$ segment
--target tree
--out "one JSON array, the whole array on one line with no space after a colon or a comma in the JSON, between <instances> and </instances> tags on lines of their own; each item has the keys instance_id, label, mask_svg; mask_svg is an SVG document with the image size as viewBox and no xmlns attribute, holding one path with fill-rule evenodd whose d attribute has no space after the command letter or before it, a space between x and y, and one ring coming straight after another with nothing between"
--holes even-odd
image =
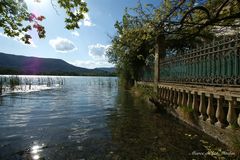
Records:
<instances>
[{"instance_id":1,"label":"tree","mask_svg":"<svg viewBox=\"0 0 240 160\"><path fill-rule=\"evenodd\" d=\"M44 26L40 25L41 21L45 19L45 17L41 15L36 15L32 13L28 10L27 6L24 0L1 0L0 3L0 27L3 28L4 32L7 36L14 37L20 37L21 40L26 43L29 44L32 37L27 32L35 28L38 33L39 38L44 38L46 32ZM61 8L64 8L66 12L67 17L65 18L66 28L66 29L71 30L78 28L79 28L78 22L83 19L84 19L84 13L88 12L87 3L82 0L57 0L57 2ZM40 2L39 0L35 0L36 3ZM53 0L51 0L51 1L53 5Z\"/></svg>"},{"instance_id":2,"label":"tree","mask_svg":"<svg viewBox=\"0 0 240 160\"><path fill-rule=\"evenodd\" d=\"M149 53L151 43L150 39L152 38L148 33L144 27L138 22L133 19L137 17L133 17L127 13L127 9L123 18L122 22L116 22L115 27L117 30L117 34L112 40L112 45L109 49L107 53L110 62L115 63L117 66L118 70L127 81L132 81L138 79L140 66L141 66L145 65L145 61Z\"/></svg>"},{"instance_id":3,"label":"tree","mask_svg":"<svg viewBox=\"0 0 240 160\"><path fill-rule=\"evenodd\" d=\"M151 4L146 4L144 8L140 1L137 7L125 12L122 22L116 22L115 27L118 30L112 41L112 46L108 53L111 62L115 63L120 69L124 70L124 66L129 66L125 68L125 72L129 72L134 79L137 79L136 70L139 70L143 66L146 59L154 54L156 69L155 81L158 82L159 76L159 67L158 65L161 59L172 54L178 54L185 50L195 46L195 45L208 40L216 36L216 27L239 27L237 18L240 17L240 0L227 0L223 1L215 0L208 1L204 0L183 0L179 1L165 0L158 8Z\"/></svg>"}]
</instances>

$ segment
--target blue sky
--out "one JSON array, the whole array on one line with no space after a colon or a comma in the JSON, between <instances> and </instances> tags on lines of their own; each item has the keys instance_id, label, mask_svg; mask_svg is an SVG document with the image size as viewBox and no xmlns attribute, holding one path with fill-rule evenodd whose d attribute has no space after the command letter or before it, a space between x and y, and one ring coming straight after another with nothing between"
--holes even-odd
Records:
<instances>
[{"instance_id":1,"label":"blue sky","mask_svg":"<svg viewBox=\"0 0 240 160\"><path fill-rule=\"evenodd\" d=\"M25 0L28 5L29 11L34 13L37 15L43 15L47 18L42 23L46 30L46 39L39 39L35 31L30 31L33 38L33 43L30 45L26 45L19 41L19 39L6 37L0 28L0 52L1 52L19 55L31 56L62 59L70 63L80 67L90 68L101 67L111 67L114 65L107 62L107 58L105 56L105 52L111 43L111 39L107 35L114 35L115 31L114 24L117 20L121 20L125 7L133 7L137 5L137 0L86 0L88 5L89 11L85 18L81 23L80 29L74 31L70 31L65 29L64 19L65 15L63 10L56 7L58 14L56 13L49 0L43 0L39 3L34 2L34 0ZM158 4L160 0L142 0L143 3L153 3Z\"/></svg>"}]
</instances>

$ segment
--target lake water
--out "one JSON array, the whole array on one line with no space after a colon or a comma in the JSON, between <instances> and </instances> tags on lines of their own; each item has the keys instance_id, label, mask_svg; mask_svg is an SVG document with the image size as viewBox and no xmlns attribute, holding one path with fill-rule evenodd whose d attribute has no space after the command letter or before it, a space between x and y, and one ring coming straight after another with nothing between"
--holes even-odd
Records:
<instances>
[{"instance_id":1,"label":"lake water","mask_svg":"<svg viewBox=\"0 0 240 160\"><path fill-rule=\"evenodd\" d=\"M195 130L184 125L169 115L157 113L154 107L139 98L134 97L131 93L118 87L118 79L114 77L65 77L65 86L34 92L21 92L7 95L0 98L0 159L6 160L37 159L47 159L60 160L64 159L75 160L112 159L116 160L125 159L133 160L146 159L150 160L165 159L212 159L216 158L220 156L221 151L228 152L222 144Z\"/></svg>"}]
</instances>

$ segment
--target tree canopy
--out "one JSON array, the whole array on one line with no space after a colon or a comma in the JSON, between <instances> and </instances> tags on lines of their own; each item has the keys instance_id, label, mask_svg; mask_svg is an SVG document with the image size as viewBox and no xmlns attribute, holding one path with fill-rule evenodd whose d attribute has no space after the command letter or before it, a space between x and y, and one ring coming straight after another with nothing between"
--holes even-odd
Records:
<instances>
[{"instance_id":1,"label":"tree canopy","mask_svg":"<svg viewBox=\"0 0 240 160\"><path fill-rule=\"evenodd\" d=\"M183 50L193 47L197 44L208 40L216 36L220 32L222 28L229 28L234 29L239 28L239 22L238 17L240 17L240 0L226 0L222 1L216 0L183 0L179 1L175 0L165 0L159 6L155 6L152 4L146 4L144 5L139 1L137 8L126 9L121 22L117 21L115 27L117 31L116 35L112 39L112 45L108 52L109 61L117 65L118 70L127 73L130 78L137 79L138 77L137 73L142 66L146 65L147 62L154 57L154 50L156 53L156 43L160 58L162 58L170 54L176 54Z\"/></svg>"},{"instance_id":2,"label":"tree canopy","mask_svg":"<svg viewBox=\"0 0 240 160\"><path fill-rule=\"evenodd\" d=\"M23 0L0 0L0 27L3 28L4 34L11 37L18 37L24 42L28 44L30 43L31 35L27 32L33 29L37 31L39 38L44 38L46 32L44 26L41 25L41 21L45 19L44 15L36 15L30 11L29 11L25 1ZM65 21L66 25L66 29L71 30L78 28L79 28L78 22L83 19L84 19L84 13L88 12L87 4L85 1L81 0L57 0L58 6L64 9L65 9L66 14ZM37 3L41 3L40 0L32 0ZM51 0L53 7L55 7L53 0Z\"/></svg>"}]
</instances>

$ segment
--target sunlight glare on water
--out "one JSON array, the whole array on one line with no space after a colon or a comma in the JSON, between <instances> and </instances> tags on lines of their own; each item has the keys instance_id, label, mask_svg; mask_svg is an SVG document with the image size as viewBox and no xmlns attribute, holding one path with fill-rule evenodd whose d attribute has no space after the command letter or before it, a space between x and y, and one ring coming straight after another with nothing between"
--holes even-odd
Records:
<instances>
[{"instance_id":1,"label":"sunlight glare on water","mask_svg":"<svg viewBox=\"0 0 240 160\"><path fill-rule=\"evenodd\" d=\"M31 147L31 155L34 160L36 160L40 159L40 154L42 151L42 147L43 149L44 145L43 143L41 146L36 143Z\"/></svg>"}]
</instances>

